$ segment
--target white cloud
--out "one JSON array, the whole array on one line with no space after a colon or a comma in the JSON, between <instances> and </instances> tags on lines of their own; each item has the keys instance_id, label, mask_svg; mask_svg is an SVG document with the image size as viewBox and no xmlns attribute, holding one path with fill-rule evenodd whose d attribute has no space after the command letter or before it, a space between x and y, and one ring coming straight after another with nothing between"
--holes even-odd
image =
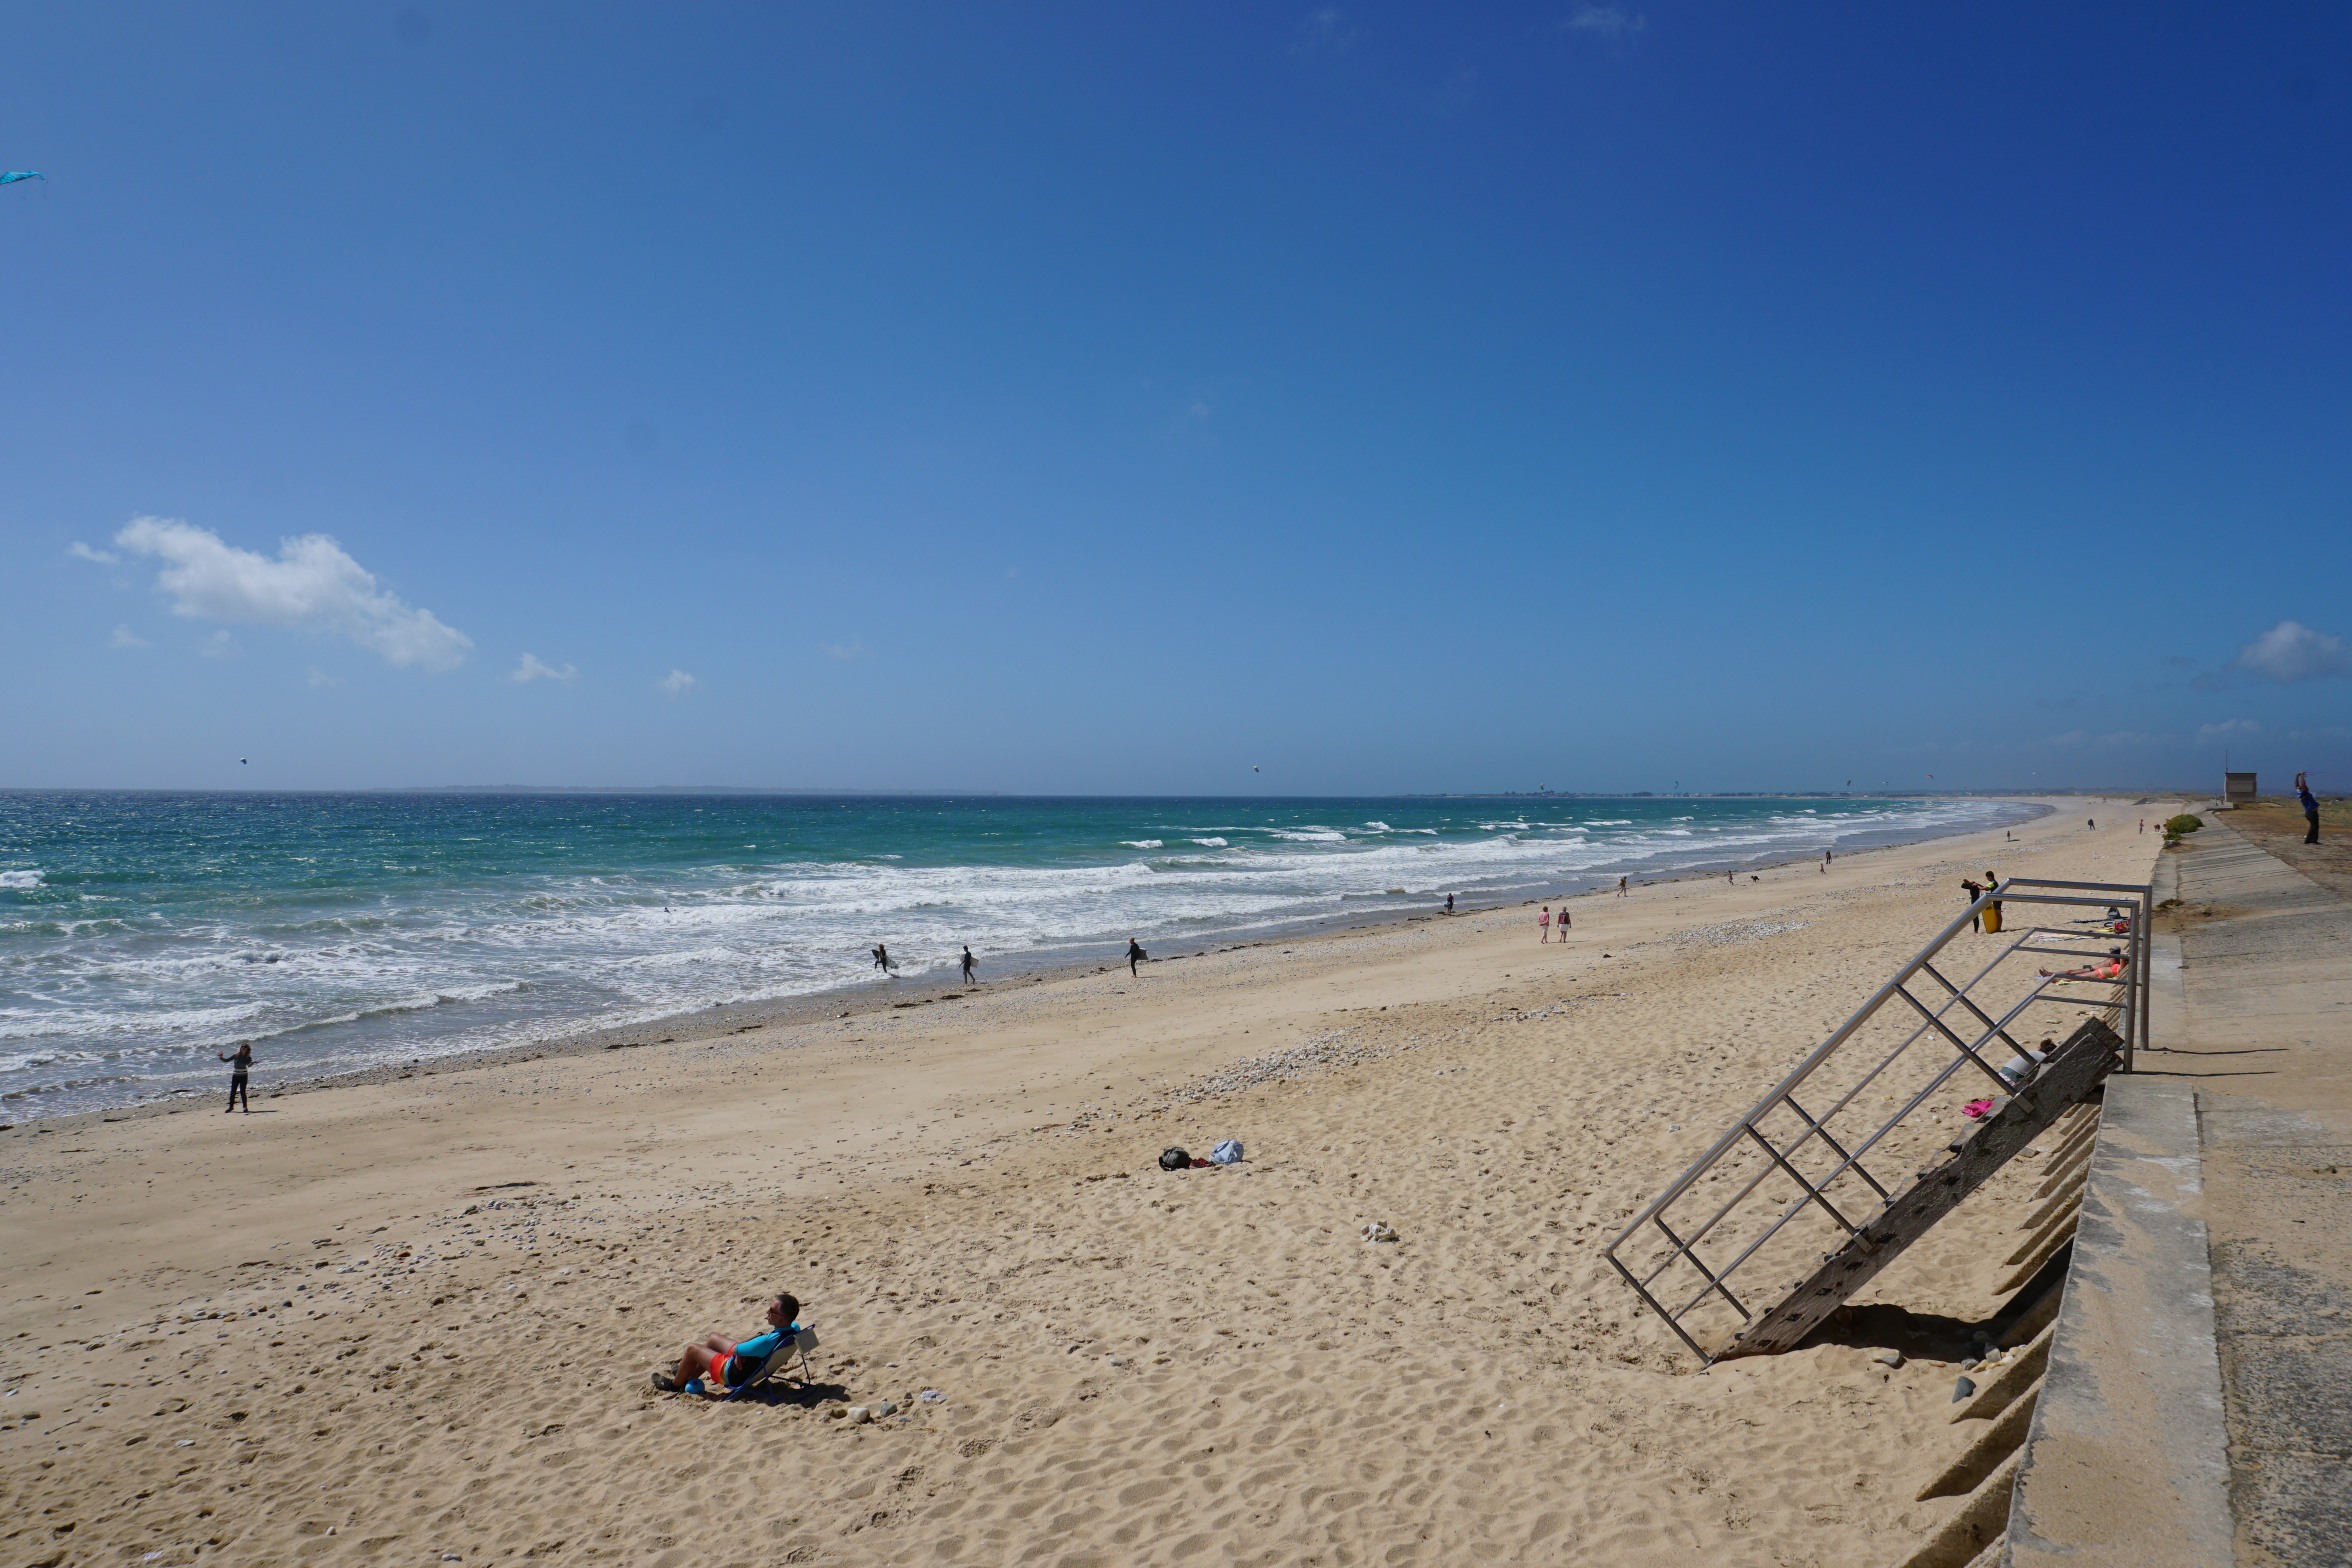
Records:
<instances>
[{"instance_id":1,"label":"white cloud","mask_svg":"<svg viewBox=\"0 0 2352 1568\"><path fill-rule=\"evenodd\" d=\"M1638 36L1646 26L1646 16L1629 14L1618 5L1580 5L1574 15L1561 24L1563 30L1584 33L1613 42L1630 37Z\"/></svg>"},{"instance_id":2,"label":"white cloud","mask_svg":"<svg viewBox=\"0 0 2352 1568\"><path fill-rule=\"evenodd\" d=\"M118 649L142 648L152 645L149 641L139 636L125 624L118 624L111 636L110 645Z\"/></svg>"},{"instance_id":3,"label":"white cloud","mask_svg":"<svg viewBox=\"0 0 2352 1568\"><path fill-rule=\"evenodd\" d=\"M701 685L697 677L680 669L674 668L656 685L668 695L674 698Z\"/></svg>"},{"instance_id":4,"label":"white cloud","mask_svg":"<svg viewBox=\"0 0 2352 1568\"><path fill-rule=\"evenodd\" d=\"M414 608L377 586L376 580L328 536L311 535L281 540L276 560L226 545L215 534L176 519L142 516L119 532L114 542L127 550L164 559L157 585L174 596L174 612L198 618L339 634L397 664L418 664L434 671L453 668L472 651L471 640L423 609Z\"/></svg>"},{"instance_id":5,"label":"white cloud","mask_svg":"<svg viewBox=\"0 0 2352 1568\"><path fill-rule=\"evenodd\" d=\"M308 671L307 684L312 690L342 685L342 678L327 673L312 665Z\"/></svg>"},{"instance_id":6,"label":"white cloud","mask_svg":"<svg viewBox=\"0 0 2352 1568\"><path fill-rule=\"evenodd\" d=\"M1340 10L1335 6L1325 6L1313 11L1300 24L1294 48L1301 55L1345 53L1359 37L1358 31L1349 25Z\"/></svg>"},{"instance_id":7,"label":"white cloud","mask_svg":"<svg viewBox=\"0 0 2352 1568\"><path fill-rule=\"evenodd\" d=\"M231 633L225 630L215 631L201 645L199 651L204 656L217 658L233 657L242 653L242 649Z\"/></svg>"},{"instance_id":8,"label":"white cloud","mask_svg":"<svg viewBox=\"0 0 2352 1568\"><path fill-rule=\"evenodd\" d=\"M112 553L96 549L78 540L70 543L68 552L75 558L103 565L113 565L118 563L120 558Z\"/></svg>"},{"instance_id":9,"label":"white cloud","mask_svg":"<svg viewBox=\"0 0 2352 1568\"><path fill-rule=\"evenodd\" d=\"M2259 722L2249 719L2239 718L2229 720L2218 725L2206 725L2200 727L2195 740L2200 747L2221 741L2241 740L2261 732L2263 727Z\"/></svg>"},{"instance_id":10,"label":"white cloud","mask_svg":"<svg viewBox=\"0 0 2352 1568\"><path fill-rule=\"evenodd\" d=\"M2340 637L2321 633L2291 620L2285 620L2242 649L2235 664L2283 684L2352 673L2352 653Z\"/></svg>"},{"instance_id":11,"label":"white cloud","mask_svg":"<svg viewBox=\"0 0 2352 1568\"><path fill-rule=\"evenodd\" d=\"M532 653L524 652L517 668L507 674L506 679L518 684L527 684L542 679L569 683L576 677L576 667L569 663L558 668L542 663Z\"/></svg>"},{"instance_id":12,"label":"white cloud","mask_svg":"<svg viewBox=\"0 0 2352 1568\"><path fill-rule=\"evenodd\" d=\"M867 656L869 652L860 640L845 644L824 644L821 651L828 657L835 660L847 661Z\"/></svg>"}]
</instances>

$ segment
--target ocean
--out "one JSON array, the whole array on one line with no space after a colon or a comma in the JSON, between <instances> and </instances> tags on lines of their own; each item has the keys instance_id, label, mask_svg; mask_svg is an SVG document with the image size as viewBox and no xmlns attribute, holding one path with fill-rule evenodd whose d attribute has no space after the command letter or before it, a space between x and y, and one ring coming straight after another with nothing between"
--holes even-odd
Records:
<instances>
[{"instance_id":1,"label":"ocean","mask_svg":"<svg viewBox=\"0 0 2352 1568\"><path fill-rule=\"evenodd\" d=\"M1452 892L1469 908L1653 878L1969 831L2030 820L2042 807L1992 800L1634 798L1110 799L388 793L324 794L0 791L0 1121L16 1122L219 1090L218 1053L254 1041L256 1084L510 1046L730 1003L877 984L868 949L887 942L904 978L952 974L967 943L990 978L1034 966L1118 953L1131 934L1148 947L1429 910Z\"/></svg>"}]
</instances>

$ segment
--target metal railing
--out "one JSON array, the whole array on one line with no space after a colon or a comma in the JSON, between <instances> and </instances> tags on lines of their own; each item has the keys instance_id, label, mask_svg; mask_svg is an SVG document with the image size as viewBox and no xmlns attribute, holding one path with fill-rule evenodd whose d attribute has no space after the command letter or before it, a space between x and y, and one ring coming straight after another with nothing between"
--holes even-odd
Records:
<instances>
[{"instance_id":1,"label":"metal railing","mask_svg":"<svg viewBox=\"0 0 2352 1568\"><path fill-rule=\"evenodd\" d=\"M1941 1157L1955 1126L1948 1110L1923 1109L1957 1077L1990 1096L2009 1094L2039 1068L2033 1009L2067 1004L2110 1019L2124 1042L2123 1071L2147 1044L2150 887L2015 877L1986 891L1777 1084L1606 1246L1603 1256L1702 1361L1712 1361L1739 1328L1773 1306L1780 1284L1815 1267L1828 1249L1855 1241L1873 1212L1910 1179L1918 1157ZM1990 913L1996 913L2005 942L1965 981L1948 977L1936 961ZM2128 961L2118 980L2085 980L2026 972L2015 957L2101 960L2119 947ZM2104 913L2053 924L2006 925L2009 908L2114 910L2128 925L2117 934Z\"/></svg>"}]
</instances>

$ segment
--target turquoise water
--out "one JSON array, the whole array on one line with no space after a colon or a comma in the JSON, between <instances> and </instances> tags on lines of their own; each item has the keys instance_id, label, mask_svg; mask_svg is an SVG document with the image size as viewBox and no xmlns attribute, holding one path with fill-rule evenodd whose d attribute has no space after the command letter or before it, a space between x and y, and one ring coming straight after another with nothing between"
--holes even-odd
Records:
<instances>
[{"instance_id":1,"label":"turquoise water","mask_svg":"<svg viewBox=\"0 0 2352 1568\"><path fill-rule=\"evenodd\" d=\"M0 792L0 1120L21 1120L217 1088L217 1051L255 1041L257 1083L526 1041L730 1002L877 983L867 949L885 941L907 977L951 972L967 942L989 977L1020 965L1229 933L1427 908L1451 891L1473 906L1653 876L1981 829L2039 815L2039 807L1992 801L1656 799L1184 800Z\"/></svg>"}]
</instances>

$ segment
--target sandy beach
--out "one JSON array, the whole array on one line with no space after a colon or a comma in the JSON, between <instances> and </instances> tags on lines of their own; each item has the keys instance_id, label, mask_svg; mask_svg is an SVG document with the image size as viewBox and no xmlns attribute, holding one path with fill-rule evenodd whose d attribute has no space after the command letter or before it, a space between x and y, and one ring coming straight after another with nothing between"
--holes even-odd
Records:
<instances>
[{"instance_id":1,"label":"sandy beach","mask_svg":"<svg viewBox=\"0 0 2352 1568\"><path fill-rule=\"evenodd\" d=\"M0 1534L16 1563L786 1563L1865 1564L1896 1562L1955 1505L1912 1499L1964 1440L1946 1422L1953 1371L1924 1349L1890 1371L1862 1338L1704 1373L1599 1260L1598 1247L1961 905L1960 878L1982 873L2144 883L2170 804L2068 798L2027 826L1746 873L1575 898L1569 940L1538 945L1532 907L1178 954L1142 967L860 998L845 1017L761 1023L714 1013L583 1052L466 1064L257 1101L250 1117L212 1104L0 1131L8 1278L0 1291ZM822 1340L816 1389L778 1406L656 1395L646 1377L706 1333L749 1335L773 1291L793 1291ZM2002 1176L1861 1298L1972 1322L1991 1314L2019 1172ZM1243 1139L1243 1166L1163 1174L1158 1154ZM899 1408L865 1425L840 1414L887 1399Z\"/></svg>"}]
</instances>

